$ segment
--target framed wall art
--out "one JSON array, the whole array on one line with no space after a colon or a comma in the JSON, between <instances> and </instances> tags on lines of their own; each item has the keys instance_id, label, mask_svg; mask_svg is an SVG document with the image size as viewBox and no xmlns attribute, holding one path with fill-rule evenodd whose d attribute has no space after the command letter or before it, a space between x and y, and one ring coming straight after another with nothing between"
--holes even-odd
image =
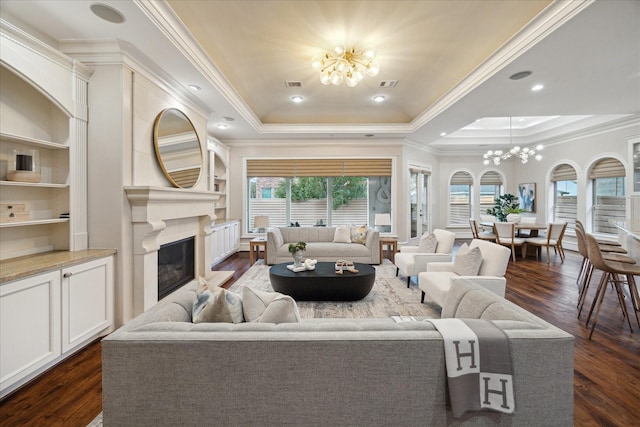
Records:
<instances>
[{"instance_id":1,"label":"framed wall art","mask_svg":"<svg viewBox=\"0 0 640 427\"><path fill-rule=\"evenodd\" d=\"M531 213L536 212L536 183L524 183L524 184L518 184L519 207L525 212Z\"/></svg>"}]
</instances>

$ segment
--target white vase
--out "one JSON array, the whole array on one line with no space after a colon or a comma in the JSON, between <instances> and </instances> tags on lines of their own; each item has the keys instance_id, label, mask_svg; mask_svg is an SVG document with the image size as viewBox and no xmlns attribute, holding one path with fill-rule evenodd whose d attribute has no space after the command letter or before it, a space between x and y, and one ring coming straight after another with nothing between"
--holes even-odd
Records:
<instances>
[{"instance_id":1,"label":"white vase","mask_svg":"<svg viewBox=\"0 0 640 427\"><path fill-rule=\"evenodd\" d=\"M305 251L300 251L300 250L293 253L292 256L294 260L294 267L299 267L303 266L304 258L303 260L304 252Z\"/></svg>"},{"instance_id":2,"label":"white vase","mask_svg":"<svg viewBox=\"0 0 640 427\"><path fill-rule=\"evenodd\" d=\"M506 218L507 220L507 222L520 223L521 219L521 215L519 214L515 214L511 213L513 214L508 214Z\"/></svg>"}]
</instances>

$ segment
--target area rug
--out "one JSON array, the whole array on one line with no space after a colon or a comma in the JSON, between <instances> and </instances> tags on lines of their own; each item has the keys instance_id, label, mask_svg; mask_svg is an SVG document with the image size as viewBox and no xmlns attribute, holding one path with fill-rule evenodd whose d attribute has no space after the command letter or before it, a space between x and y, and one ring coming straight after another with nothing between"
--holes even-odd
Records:
<instances>
[{"instance_id":1,"label":"area rug","mask_svg":"<svg viewBox=\"0 0 640 427\"><path fill-rule=\"evenodd\" d=\"M376 270L374 286L368 296L361 300L352 302L327 302L299 301L297 304L302 318L382 318L392 316L415 316L440 317L440 307L434 304L420 303L421 292L413 280L409 289L406 284L406 276L395 277L396 267L389 260L385 259L382 265L374 266ZM265 265L262 261L255 264L228 289L238 293L241 286L248 286L259 290L273 291L269 278L269 266Z\"/></svg>"}]
</instances>

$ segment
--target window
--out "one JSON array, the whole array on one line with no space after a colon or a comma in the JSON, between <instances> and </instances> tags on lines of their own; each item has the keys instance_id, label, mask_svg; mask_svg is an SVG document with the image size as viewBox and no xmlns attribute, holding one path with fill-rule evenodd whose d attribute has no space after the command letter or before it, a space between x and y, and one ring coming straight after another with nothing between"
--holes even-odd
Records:
<instances>
[{"instance_id":1,"label":"window","mask_svg":"<svg viewBox=\"0 0 640 427\"><path fill-rule=\"evenodd\" d=\"M592 192L593 208L592 212L593 224L593 230L596 233L611 234L617 234L617 228L609 220L619 220L624 221L626 216L626 208L625 171L624 167L618 160L611 158L606 158L597 162L589 173L589 177L592 181Z\"/></svg>"},{"instance_id":2,"label":"window","mask_svg":"<svg viewBox=\"0 0 640 427\"><path fill-rule=\"evenodd\" d=\"M562 164L553 169L551 180L553 182L554 200L553 213L554 221L559 222L563 221L568 223L567 229L574 228L577 215L577 174L575 170L572 166L566 164Z\"/></svg>"},{"instance_id":3,"label":"window","mask_svg":"<svg viewBox=\"0 0 640 427\"><path fill-rule=\"evenodd\" d=\"M496 200L503 192L503 184L501 175L495 171L488 171L482 175L480 182L480 213L485 214L487 210L493 208Z\"/></svg>"},{"instance_id":4,"label":"window","mask_svg":"<svg viewBox=\"0 0 640 427\"><path fill-rule=\"evenodd\" d=\"M471 217L471 187L473 183L473 180L470 174L466 172L458 172L453 175L450 182L449 197L449 226L463 226L468 227L469 221Z\"/></svg>"},{"instance_id":5,"label":"window","mask_svg":"<svg viewBox=\"0 0 640 427\"><path fill-rule=\"evenodd\" d=\"M391 185L390 181L391 159L374 159L324 160L320 162L316 160L290 160L247 160L248 201L247 206L248 219L262 214L270 217L270 227L296 225L305 226L330 226L355 224L360 225L365 224L373 226L373 217L375 213L390 212L391 200ZM381 175L365 176L358 175L366 172ZM267 198L266 189L272 190Z\"/></svg>"}]
</instances>

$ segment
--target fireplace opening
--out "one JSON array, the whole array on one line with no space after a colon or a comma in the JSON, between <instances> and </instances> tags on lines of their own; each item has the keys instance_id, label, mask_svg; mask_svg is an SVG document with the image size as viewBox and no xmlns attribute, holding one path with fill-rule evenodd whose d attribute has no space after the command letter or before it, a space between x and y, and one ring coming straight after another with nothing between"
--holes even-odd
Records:
<instances>
[{"instance_id":1,"label":"fireplace opening","mask_svg":"<svg viewBox=\"0 0 640 427\"><path fill-rule=\"evenodd\" d=\"M158 252L158 301L182 286L195 278L194 245L195 237L191 237L167 244L161 246Z\"/></svg>"}]
</instances>

